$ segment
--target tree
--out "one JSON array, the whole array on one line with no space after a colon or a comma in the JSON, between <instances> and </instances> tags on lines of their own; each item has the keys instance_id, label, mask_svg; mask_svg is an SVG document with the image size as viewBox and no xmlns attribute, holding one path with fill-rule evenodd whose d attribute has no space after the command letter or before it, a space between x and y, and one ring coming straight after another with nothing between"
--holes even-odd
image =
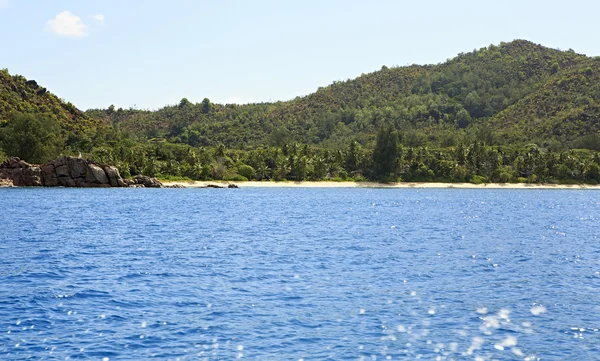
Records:
<instances>
[{"instance_id":1,"label":"tree","mask_svg":"<svg viewBox=\"0 0 600 361\"><path fill-rule=\"evenodd\" d=\"M464 109L462 109L457 112L456 119L456 125L457 127L462 129L467 127L471 121L471 117L469 113Z\"/></svg>"},{"instance_id":2,"label":"tree","mask_svg":"<svg viewBox=\"0 0 600 361\"><path fill-rule=\"evenodd\" d=\"M26 161L33 163L42 163L59 155L64 148L65 141L61 134L61 131L56 121L49 116L42 114L20 113L16 113L4 128L0 129L0 143L4 152L10 156L16 156Z\"/></svg>"},{"instance_id":3,"label":"tree","mask_svg":"<svg viewBox=\"0 0 600 361\"><path fill-rule=\"evenodd\" d=\"M350 146L346 156L345 163L346 169L351 172L356 170L359 168L360 160L360 151L361 153L360 145L357 141L353 140L350 144Z\"/></svg>"},{"instance_id":4,"label":"tree","mask_svg":"<svg viewBox=\"0 0 600 361\"><path fill-rule=\"evenodd\" d=\"M392 126L381 127L378 133L375 148L373 154L375 179L382 181L387 182L396 180L398 154L397 141L398 137Z\"/></svg>"},{"instance_id":5,"label":"tree","mask_svg":"<svg viewBox=\"0 0 600 361\"><path fill-rule=\"evenodd\" d=\"M204 98L201 104L202 104L201 112L204 114L209 114L211 111L213 107L213 106L209 99L208 98Z\"/></svg>"},{"instance_id":6,"label":"tree","mask_svg":"<svg viewBox=\"0 0 600 361\"><path fill-rule=\"evenodd\" d=\"M186 98L182 98L178 106L180 110L188 107L191 106L191 102Z\"/></svg>"},{"instance_id":7,"label":"tree","mask_svg":"<svg viewBox=\"0 0 600 361\"><path fill-rule=\"evenodd\" d=\"M248 179L249 180L253 179L256 173L256 172L254 168L248 165L244 164L243 164L239 166L238 167L238 174Z\"/></svg>"}]
</instances>

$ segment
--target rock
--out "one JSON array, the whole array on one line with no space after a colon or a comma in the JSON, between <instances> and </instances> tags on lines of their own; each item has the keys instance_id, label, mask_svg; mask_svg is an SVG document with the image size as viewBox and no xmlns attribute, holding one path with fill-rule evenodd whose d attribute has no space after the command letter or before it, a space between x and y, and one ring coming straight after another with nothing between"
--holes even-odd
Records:
<instances>
[{"instance_id":1,"label":"rock","mask_svg":"<svg viewBox=\"0 0 600 361\"><path fill-rule=\"evenodd\" d=\"M58 186L59 184L58 178L53 164L49 162L49 163L41 167L42 179L42 185L44 186L48 186L52 187L54 186Z\"/></svg>"},{"instance_id":2,"label":"rock","mask_svg":"<svg viewBox=\"0 0 600 361\"><path fill-rule=\"evenodd\" d=\"M25 162L16 157L10 158L0 165L0 178L8 179L16 186L54 186L77 187L124 187L125 185L116 167L107 165L100 165L90 160L62 156L42 166L32 165Z\"/></svg>"},{"instance_id":3,"label":"rock","mask_svg":"<svg viewBox=\"0 0 600 361\"><path fill-rule=\"evenodd\" d=\"M23 185L28 186L42 186L42 179L41 168L37 166L31 166L26 168L22 168L22 179Z\"/></svg>"},{"instance_id":4,"label":"rock","mask_svg":"<svg viewBox=\"0 0 600 361\"><path fill-rule=\"evenodd\" d=\"M67 162L71 178L75 179L78 178L85 178L86 176L87 169L88 163L86 160L79 158L73 158L69 157L68 159L67 157Z\"/></svg>"},{"instance_id":5,"label":"rock","mask_svg":"<svg viewBox=\"0 0 600 361\"><path fill-rule=\"evenodd\" d=\"M5 187L13 187L13 183L12 180L4 178L0 178L0 188Z\"/></svg>"},{"instance_id":6,"label":"rock","mask_svg":"<svg viewBox=\"0 0 600 361\"><path fill-rule=\"evenodd\" d=\"M76 187L76 181L70 178L63 178L64 180L64 186L69 187Z\"/></svg>"},{"instance_id":7,"label":"rock","mask_svg":"<svg viewBox=\"0 0 600 361\"><path fill-rule=\"evenodd\" d=\"M62 156L58 158L49 162L51 163L57 168L62 165L68 166L68 157Z\"/></svg>"},{"instance_id":8,"label":"rock","mask_svg":"<svg viewBox=\"0 0 600 361\"><path fill-rule=\"evenodd\" d=\"M40 167L29 164L16 157L7 160L0 165L0 178L8 179L16 186L38 186L42 185L42 176Z\"/></svg>"},{"instance_id":9,"label":"rock","mask_svg":"<svg viewBox=\"0 0 600 361\"><path fill-rule=\"evenodd\" d=\"M129 184L142 185L147 188L164 188L163 184L158 180L158 179L146 176L140 175L136 175L131 179L132 183Z\"/></svg>"},{"instance_id":10,"label":"rock","mask_svg":"<svg viewBox=\"0 0 600 361\"><path fill-rule=\"evenodd\" d=\"M86 178L85 176L86 183L91 184L93 183L98 184L110 184L109 179L105 170L98 166L94 164L88 164L86 171ZM118 180L117 183L118 185Z\"/></svg>"},{"instance_id":11,"label":"rock","mask_svg":"<svg viewBox=\"0 0 600 361\"><path fill-rule=\"evenodd\" d=\"M55 171L58 178L71 178L69 170L67 164L55 163L54 166Z\"/></svg>"},{"instance_id":12,"label":"rock","mask_svg":"<svg viewBox=\"0 0 600 361\"><path fill-rule=\"evenodd\" d=\"M113 187L124 187L125 185L122 178L121 177L117 168L113 166L110 166L106 165L102 167L106 174L110 185Z\"/></svg>"},{"instance_id":13,"label":"rock","mask_svg":"<svg viewBox=\"0 0 600 361\"><path fill-rule=\"evenodd\" d=\"M223 186L216 184L208 184L200 188L220 188L218 189L225 188L240 188L235 184L229 184L225 186Z\"/></svg>"},{"instance_id":14,"label":"rock","mask_svg":"<svg viewBox=\"0 0 600 361\"><path fill-rule=\"evenodd\" d=\"M181 184L172 184L174 185L165 186L165 188L179 188L179 189L183 188L187 188L187 187Z\"/></svg>"}]
</instances>

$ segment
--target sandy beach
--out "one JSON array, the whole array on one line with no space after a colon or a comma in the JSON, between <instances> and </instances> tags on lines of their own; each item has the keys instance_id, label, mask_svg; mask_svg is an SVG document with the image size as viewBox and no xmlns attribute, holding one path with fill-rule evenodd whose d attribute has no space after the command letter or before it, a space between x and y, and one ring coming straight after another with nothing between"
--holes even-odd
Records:
<instances>
[{"instance_id":1,"label":"sandy beach","mask_svg":"<svg viewBox=\"0 0 600 361\"><path fill-rule=\"evenodd\" d=\"M291 181L278 182L270 181L259 182L255 181L236 182L218 181L202 181L182 182L184 181L170 182L166 181L162 183L166 186L181 185L190 188L201 188L210 185L217 185L222 187L226 187L230 184L234 184L241 188L252 187L262 187L299 188L419 188L445 188L468 189L591 189L600 190L600 185L568 185L546 184L508 183L491 183L483 184L461 183L410 182L392 183L388 184L372 182L350 182L312 181L295 182Z\"/></svg>"}]
</instances>

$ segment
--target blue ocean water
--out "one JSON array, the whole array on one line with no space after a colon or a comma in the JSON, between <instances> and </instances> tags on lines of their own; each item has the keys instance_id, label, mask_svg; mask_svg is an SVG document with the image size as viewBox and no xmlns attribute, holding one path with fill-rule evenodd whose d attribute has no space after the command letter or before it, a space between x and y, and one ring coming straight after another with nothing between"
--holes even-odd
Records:
<instances>
[{"instance_id":1,"label":"blue ocean water","mask_svg":"<svg viewBox=\"0 0 600 361\"><path fill-rule=\"evenodd\" d=\"M0 189L2 228L0 232L0 360L147 360L414 360L571 360L600 360L600 192L588 190L348 189L269 188L213 189L34 189Z\"/></svg>"}]
</instances>

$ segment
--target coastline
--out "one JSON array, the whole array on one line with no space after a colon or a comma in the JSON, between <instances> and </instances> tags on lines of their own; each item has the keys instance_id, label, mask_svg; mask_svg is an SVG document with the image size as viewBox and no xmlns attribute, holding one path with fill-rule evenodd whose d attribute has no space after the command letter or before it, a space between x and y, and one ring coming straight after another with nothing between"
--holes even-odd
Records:
<instances>
[{"instance_id":1,"label":"coastline","mask_svg":"<svg viewBox=\"0 0 600 361\"><path fill-rule=\"evenodd\" d=\"M562 184L540 184L518 183L491 183L483 184L461 183L414 182L409 182L391 183L387 184L374 182L358 182L346 181L342 182L324 181L304 181L300 182L286 181L281 182L269 181L244 181L240 182L218 181L162 181L163 185L168 186L179 185L188 188L203 188L209 185L217 185L222 187L226 187L230 184L234 184L241 188L255 188L259 187L268 188L407 188L422 189L437 188L474 189L589 189L600 190L600 185L576 184L572 185Z\"/></svg>"}]
</instances>

